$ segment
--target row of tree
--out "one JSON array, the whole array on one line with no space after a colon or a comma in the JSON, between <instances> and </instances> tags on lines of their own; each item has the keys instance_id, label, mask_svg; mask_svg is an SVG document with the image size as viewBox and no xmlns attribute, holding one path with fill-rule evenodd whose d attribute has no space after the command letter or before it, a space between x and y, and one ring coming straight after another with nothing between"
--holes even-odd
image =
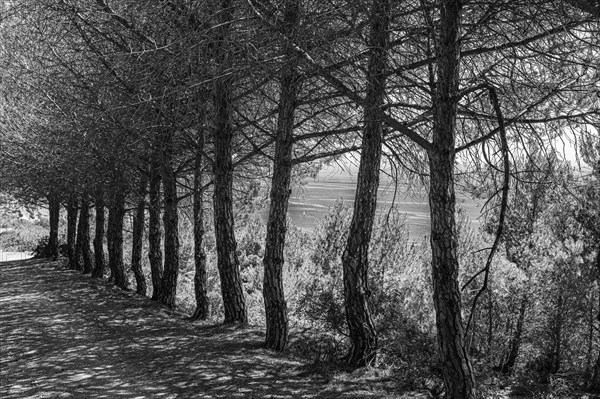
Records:
<instances>
[{"instance_id":1,"label":"row of tree","mask_svg":"<svg viewBox=\"0 0 600 399\"><path fill-rule=\"evenodd\" d=\"M353 216L342 257L346 319L351 340L346 362L356 368L374 361L379 343L368 304L369 246L376 210L381 158L390 159L398 176L423 177L429 184L433 293L446 392L449 398L474 398L475 380L466 344L461 297L455 211L457 175L467 180L487 164L498 179L498 191L503 196L497 237L501 237L510 181L510 153L532 141L548 147L566 131L576 134L598 124L598 4L592 1L472 2L457 0L393 2L389 0L316 2L305 0L260 0L112 2L105 0L43 0L4 3L2 26L2 186L27 200L46 198L50 209L52 256L57 256L59 205L67 207L67 249L70 265L100 277L103 273L104 208L108 208L108 265L116 286L128 287L123 257L123 219L129 210L134 214L132 265L139 294L148 289L140 267L144 225L148 225L149 260L152 273L152 298L174 307L179 269L178 209L183 196L193 196L197 318L207 318L206 257L203 248L206 203L212 203L225 323L247 323L247 312L240 276L234 225L234 189L247 192L254 178L271 177L270 205L263 263L267 347L283 351L288 341L288 315L282 280L287 207L293 178L312 172L311 162L358 150L361 154ZM89 207L95 207L94 255L90 254ZM499 246L499 238L490 251L490 260ZM485 290L488 280L474 279Z\"/></svg>"}]
</instances>

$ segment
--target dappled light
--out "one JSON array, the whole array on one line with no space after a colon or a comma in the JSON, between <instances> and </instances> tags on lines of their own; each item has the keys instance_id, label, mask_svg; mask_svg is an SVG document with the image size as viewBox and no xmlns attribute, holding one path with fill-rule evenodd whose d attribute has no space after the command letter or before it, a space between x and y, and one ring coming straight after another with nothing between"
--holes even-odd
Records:
<instances>
[{"instance_id":1,"label":"dappled light","mask_svg":"<svg viewBox=\"0 0 600 399\"><path fill-rule=\"evenodd\" d=\"M307 375L302 363L279 356L263 348L263 333L258 329L187 322L181 315L135 294L117 289L100 280L96 280L61 268L58 263L45 263L38 260L0 263L0 397L5 398L249 398L357 397L374 396L376 392L363 392L356 386L340 384L328 386L326 382Z\"/></svg>"},{"instance_id":2,"label":"dappled light","mask_svg":"<svg viewBox=\"0 0 600 399\"><path fill-rule=\"evenodd\" d=\"M399 1L222 0L218 1L10 0L0 5L0 398L413 398L478 399L485 398L590 399L600 392L600 27L599 0L510 1L419 0Z\"/></svg>"}]
</instances>

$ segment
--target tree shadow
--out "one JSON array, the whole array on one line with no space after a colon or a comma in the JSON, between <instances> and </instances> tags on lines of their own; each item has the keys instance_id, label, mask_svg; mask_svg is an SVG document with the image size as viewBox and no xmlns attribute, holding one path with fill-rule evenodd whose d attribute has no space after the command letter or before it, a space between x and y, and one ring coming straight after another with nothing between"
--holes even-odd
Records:
<instances>
[{"instance_id":1,"label":"tree shadow","mask_svg":"<svg viewBox=\"0 0 600 399\"><path fill-rule=\"evenodd\" d=\"M104 282L61 268L57 264L38 260L0 263L0 398L253 398L380 397L359 392L351 384L345 389L328 387L326 382L307 375L305 364L262 348L264 333L256 328L243 328L233 325L209 325L205 323L184 321L180 315L134 293L120 290Z\"/></svg>"}]
</instances>

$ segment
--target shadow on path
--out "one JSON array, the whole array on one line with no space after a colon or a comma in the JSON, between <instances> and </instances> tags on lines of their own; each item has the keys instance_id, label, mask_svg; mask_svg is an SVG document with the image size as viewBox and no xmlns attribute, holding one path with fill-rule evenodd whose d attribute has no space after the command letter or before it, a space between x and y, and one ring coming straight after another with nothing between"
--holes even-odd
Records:
<instances>
[{"instance_id":1,"label":"shadow on path","mask_svg":"<svg viewBox=\"0 0 600 399\"><path fill-rule=\"evenodd\" d=\"M72 271L60 268L58 264L35 260L0 263L0 398L313 398L347 398L380 397L374 392L357 391L358 387L334 388L321 381L305 377L303 364L277 355L261 348L264 335L256 329L235 329L231 327L189 323L151 301Z\"/></svg>"}]
</instances>

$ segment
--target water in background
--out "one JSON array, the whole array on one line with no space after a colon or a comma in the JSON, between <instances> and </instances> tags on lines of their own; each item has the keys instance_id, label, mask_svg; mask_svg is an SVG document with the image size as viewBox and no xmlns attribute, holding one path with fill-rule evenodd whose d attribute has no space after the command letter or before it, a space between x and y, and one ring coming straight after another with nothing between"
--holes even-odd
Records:
<instances>
[{"instance_id":1,"label":"water in background","mask_svg":"<svg viewBox=\"0 0 600 399\"><path fill-rule=\"evenodd\" d=\"M316 179L307 179L302 187L293 187L289 203L288 214L296 225L306 231L312 231L316 226L329 212L336 200L344 200L352 208L356 187L356 170L344 171L337 167L328 167L320 172ZM429 208L426 189L411 188L410 191L406 185L399 185L397 189L392 181L387 176L383 175L378 192L378 211L389 209L393 205L402 212L406 214L406 222L412 237L416 239L430 233ZM457 194L457 207L463 208L473 223L477 223L481 206L479 202L461 194ZM261 213L266 222L268 212L268 208ZM397 194L394 200L394 190Z\"/></svg>"}]
</instances>

